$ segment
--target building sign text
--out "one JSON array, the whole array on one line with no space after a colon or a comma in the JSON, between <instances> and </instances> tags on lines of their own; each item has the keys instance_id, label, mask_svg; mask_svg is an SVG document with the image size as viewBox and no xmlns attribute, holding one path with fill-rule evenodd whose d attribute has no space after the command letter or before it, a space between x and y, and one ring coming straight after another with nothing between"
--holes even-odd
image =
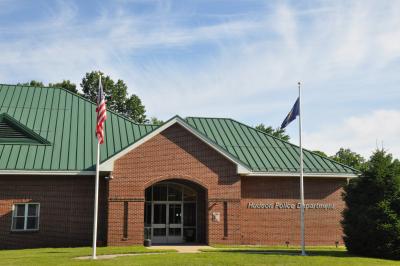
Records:
<instances>
[{"instance_id":1,"label":"building sign text","mask_svg":"<svg viewBox=\"0 0 400 266\"><path fill-rule=\"evenodd\" d=\"M301 204L299 203L278 202L270 203L260 203L250 202L247 204L247 208L252 209L300 209ZM326 209L324 210L334 209L334 204L328 203L320 203L317 202L313 203L305 203L304 206L305 209Z\"/></svg>"}]
</instances>

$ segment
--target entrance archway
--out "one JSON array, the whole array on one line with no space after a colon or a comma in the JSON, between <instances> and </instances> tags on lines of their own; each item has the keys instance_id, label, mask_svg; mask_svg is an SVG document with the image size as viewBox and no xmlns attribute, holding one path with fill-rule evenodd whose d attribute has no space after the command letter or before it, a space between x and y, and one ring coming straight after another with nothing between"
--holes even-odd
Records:
<instances>
[{"instance_id":1,"label":"entrance archway","mask_svg":"<svg viewBox=\"0 0 400 266\"><path fill-rule=\"evenodd\" d=\"M205 194L203 189L195 183L184 180L172 179L173 180L162 181L152 185L145 190L144 227L145 239L151 239L152 243L161 244L192 243L204 242L205 222Z\"/></svg>"}]
</instances>

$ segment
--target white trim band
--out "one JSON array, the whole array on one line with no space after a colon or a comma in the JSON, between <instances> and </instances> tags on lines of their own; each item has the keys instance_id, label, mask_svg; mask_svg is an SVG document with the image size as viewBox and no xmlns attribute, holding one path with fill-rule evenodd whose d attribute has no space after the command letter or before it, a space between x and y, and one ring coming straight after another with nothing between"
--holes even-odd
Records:
<instances>
[{"instance_id":1,"label":"white trim band","mask_svg":"<svg viewBox=\"0 0 400 266\"><path fill-rule=\"evenodd\" d=\"M94 176L95 175L95 171L42 171L44 170L37 171L31 170L33 171L17 170L0 170L0 175L92 175Z\"/></svg>"},{"instance_id":2,"label":"white trim band","mask_svg":"<svg viewBox=\"0 0 400 266\"><path fill-rule=\"evenodd\" d=\"M252 172L250 173L238 173L244 176L248 176L253 177L257 176L262 177L262 176L271 177L299 177L299 173L295 173L289 172L291 173L279 172ZM358 177L357 175L353 174L343 174L337 173L339 174L329 173L304 173L304 177L314 177L335 178L354 178Z\"/></svg>"}]
</instances>

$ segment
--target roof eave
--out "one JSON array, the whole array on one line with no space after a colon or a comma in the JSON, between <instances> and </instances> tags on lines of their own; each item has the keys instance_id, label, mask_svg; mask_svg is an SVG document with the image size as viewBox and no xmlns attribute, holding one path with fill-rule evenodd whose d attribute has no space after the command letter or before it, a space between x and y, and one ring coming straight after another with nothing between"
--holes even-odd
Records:
<instances>
[{"instance_id":1,"label":"roof eave","mask_svg":"<svg viewBox=\"0 0 400 266\"><path fill-rule=\"evenodd\" d=\"M289 172L260 172L244 171L238 173L243 176L261 177L265 176L266 177L299 177L299 173ZM345 178L345 179L358 177L358 175L350 173L304 173L303 176L306 177L313 177L334 178Z\"/></svg>"}]
</instances>

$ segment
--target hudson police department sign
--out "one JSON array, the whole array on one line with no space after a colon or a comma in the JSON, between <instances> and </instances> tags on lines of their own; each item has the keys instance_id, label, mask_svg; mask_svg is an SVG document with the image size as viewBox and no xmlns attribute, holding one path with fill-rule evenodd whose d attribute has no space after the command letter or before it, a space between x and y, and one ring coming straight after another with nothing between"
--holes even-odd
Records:
<instances>
[{"instance_id":1,"label":"hudson police department sign","mask_svg":"<svg viewBox=\"0 0 400 266\"><path fill-rule=\"evenodd\" d=\"M246 205L248 209L300 209L301 203L292 203L284 202L264 203L260 203L250 202ZM304 204L304 208L307 209L321 209L330 210L335 208L334 204L326 203L321 203L315 202L317 203L308 203Z\"/></svg>"}]
</instances>

